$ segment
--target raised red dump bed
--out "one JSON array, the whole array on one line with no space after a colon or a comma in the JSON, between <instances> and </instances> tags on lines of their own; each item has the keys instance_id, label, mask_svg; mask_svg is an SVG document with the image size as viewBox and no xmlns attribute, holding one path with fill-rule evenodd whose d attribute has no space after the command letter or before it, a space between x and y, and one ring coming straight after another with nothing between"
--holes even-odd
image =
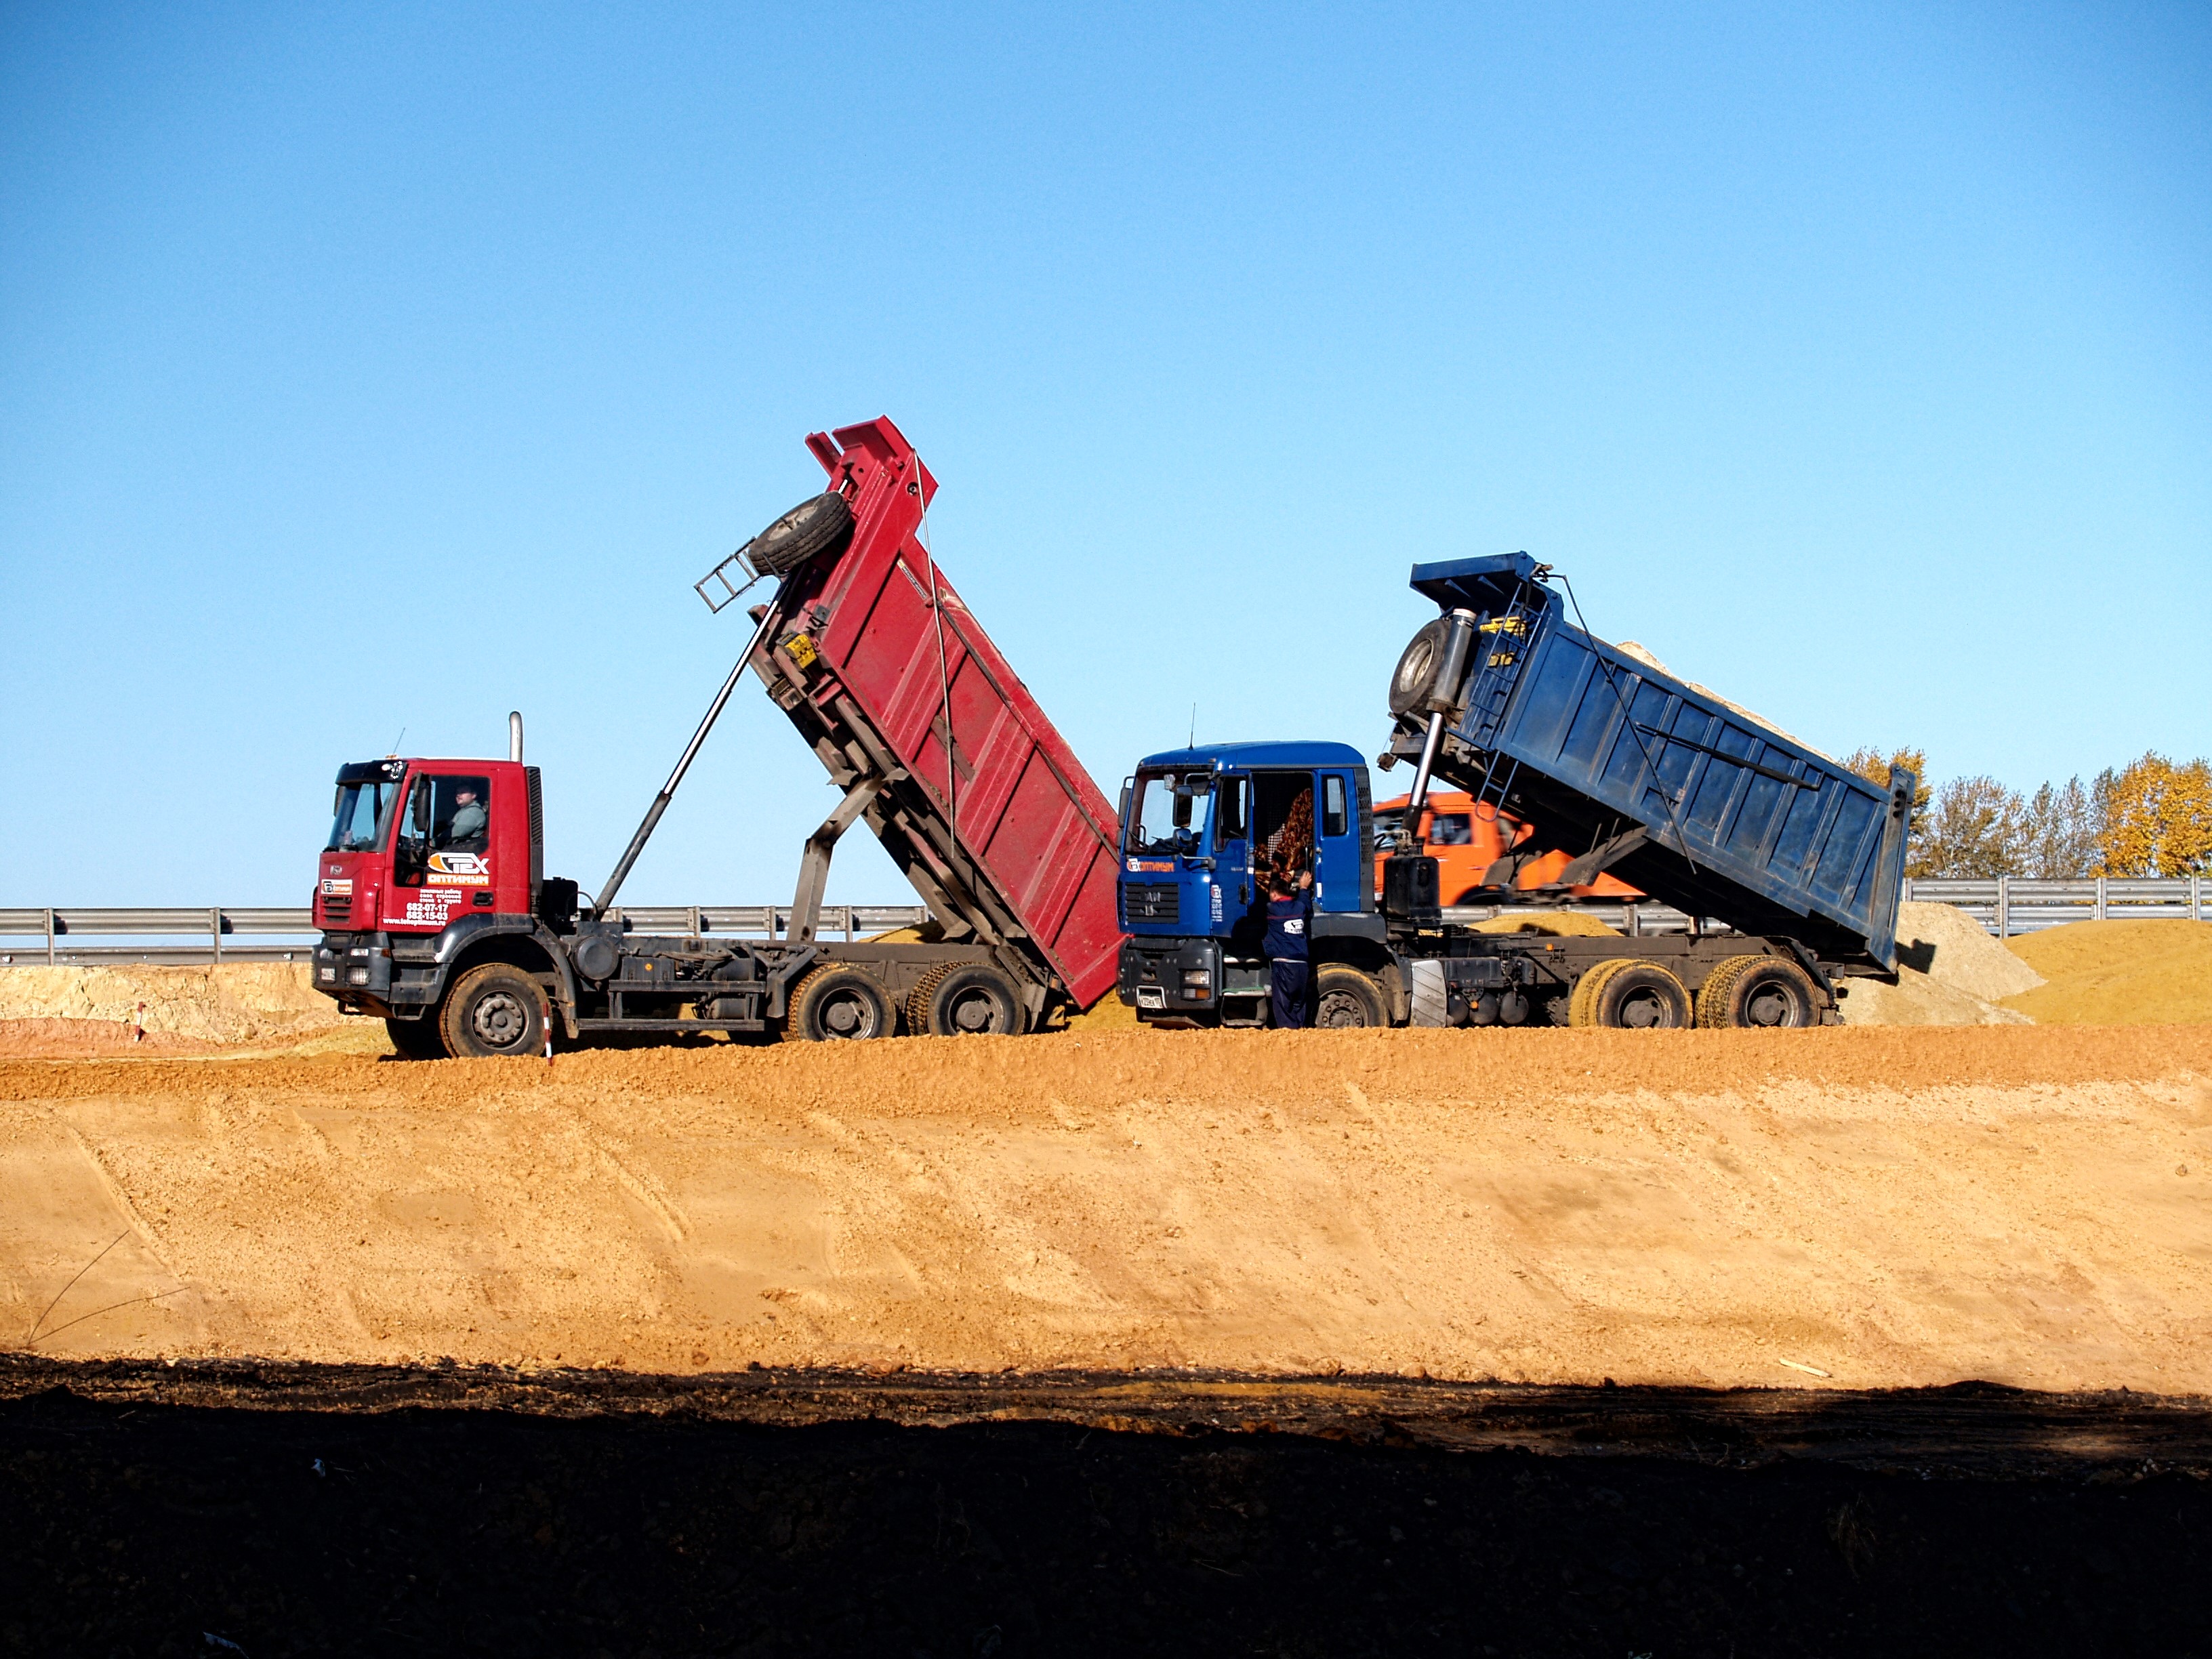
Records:
<instances>
[{"instance_id":1,"label":"raised red dump bed","mask_svg":"<svg viewBox=\"0 0 2212 1659\"><path fill-rule=\"evenodd\" d=\"M1114 988L1120 936L1115 902L1119 821L1115 810L923 547L918 532L936 483L891 421L881 418L806 441L854 512L850 542L792 574L764 615L751 665L840 784L866 799L860 813L953 939L983 942L1036 991L1033 1015L1057 992L1084 1008Z\"/></svg>"}]
</instances>

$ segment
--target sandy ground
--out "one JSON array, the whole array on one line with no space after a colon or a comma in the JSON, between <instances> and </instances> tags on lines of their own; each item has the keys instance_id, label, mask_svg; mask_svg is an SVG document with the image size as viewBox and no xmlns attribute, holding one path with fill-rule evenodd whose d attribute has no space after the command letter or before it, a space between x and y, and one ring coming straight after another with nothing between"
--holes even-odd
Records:
<instances>
[{"instance_id":1,"label":"sandy ground","mask_svg":"<svg viewBox=\"0 0 2212 1659\"><path fill-rule=\"evenodd\" d=\"M2111 920L2069 924L2011 940L2010 950L2047 982L2007 999L2005 1006L2044 1024L2118 1024L2212 1022L2212 923L2173 920Z\"/></svg>"},{"instance_id":2,"label":"sandy ground","mask_svg":"<svg viewBox=\"0 0 2212 1659\"><path fill-rule=\"evenodd\" d=\"M356 1057L0 1063L0 1340L53 1356L258 1354L312 1360L456 1359L699 1370L763 1364L955 1368L1200 1365L1259 1371L1375 1371L1502 1380L1878 1387L1983 1378L2027 1387L2212 1392L2212 1028L1714 1032L1073 1033L1056 1037L579 1054L555 1060L411 1065Z\"/></svg>"}]
</instances>

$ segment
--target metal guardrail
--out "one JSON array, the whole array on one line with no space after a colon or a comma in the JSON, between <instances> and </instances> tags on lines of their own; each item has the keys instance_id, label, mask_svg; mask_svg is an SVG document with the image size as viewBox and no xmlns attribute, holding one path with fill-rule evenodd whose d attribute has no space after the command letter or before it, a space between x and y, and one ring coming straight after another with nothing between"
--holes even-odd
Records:
<instances>
[{"instance_id":1,"label":"metal guardrail","mask_svg":"<svg viewBox=\"0 0 2212 1659\"><path fill-rule=\"evenodd\" d=\"M318 931L307 908L208 907L204 908L0 908L0 965L197 964L233 961L306 961ZM618 906L611 912L641 932L778 937L789 929L792 911L789 906ZM923 906L823 906L820 932L841 932L847 939L897 928L921 926L930 915ZM80 945L84 937L134 937L147 942L130 945ZM289 938L289 944L236 944L240 937Z\"/></svg>"},{"instance_id":2,"label":"metal guardrail","mask_svg":"<svg viewBox=\"0 0 2212 1659\"><path fill-rule=\"evenodd\" d=\"M1907 878L1903 886L1903 898L1956 906L2001 939L2085 920L2155 919L2211 920L2207 902L2212 896L2203 875L2167 878L2100 878L2063 881L2041 881L2010 877L1979 879Z\"/></svg>"},{"instance_id":3,"label":"metal guardrail","mask_svg":"<svg viewBox=\"0 0 2212 1659\"><path fill-rule=\"evenodd\" d=\"M191 964L233 961L307 960L315 931L307 908L207 907L204 908L0 908L0 965ZM2212 919L2212 895L2202 876L2160 879L2097 878L2080 880L1907 878L1903 898L1954 905L2001 939L2087 919ZM778 938L790 927L788 906L619 906L613 911L641 932ZM1578 902L1565 906L1630 935L1687 932L1690 917L1669 906L1646 901ZM923 906L823 906L820 929L848 939L922 924L929 916ZM1467 925L1492 919L1508 906L1448 908L1445 919ZM129 936L152 942L128 945L80 945L80 938ZM248 938L289 938L287 944L234 944ZM1705 932L1728 931L1708 918Z\"/></svg>"}]
</instances>

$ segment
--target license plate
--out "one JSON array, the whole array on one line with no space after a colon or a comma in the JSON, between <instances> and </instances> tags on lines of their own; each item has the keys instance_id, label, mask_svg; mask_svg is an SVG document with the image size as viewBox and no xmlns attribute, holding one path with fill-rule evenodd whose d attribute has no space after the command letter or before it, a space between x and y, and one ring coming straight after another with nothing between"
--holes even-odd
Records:
<instances>
[{"instance_id":1,"label":"license plate","mask_svg":"<svg viewBox=\"0 0 2212 1659\"><path fill-rule=\"evenodd\" d=\"M1136 992L1138 1007L1148 1009L1165 1009L1165 995L1164 988L1156 987L1140 988Z\"/></svg>"}]
</instances>

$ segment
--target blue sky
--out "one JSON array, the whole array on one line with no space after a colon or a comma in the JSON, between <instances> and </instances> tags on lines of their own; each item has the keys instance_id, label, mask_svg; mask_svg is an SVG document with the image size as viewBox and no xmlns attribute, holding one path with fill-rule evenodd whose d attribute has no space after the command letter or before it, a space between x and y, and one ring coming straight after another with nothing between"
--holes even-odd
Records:
<instances>
[{"instance_id":1,"label":"blue sky","mask_svg":"<svg viewBox=\"0 0 2212 1659\"><path fill-rule=\"evenodd\" d=\"M1937 776L1987 770L2018 785L2212 742L2212 15L2200 6L954 9L13 6L0 27L0 904L304 902L337 763L386 751L501 753L507 709L522 708L548 784L549 867L598 885L744 639L739 615L708 616L690 583L819 481L805 433L889 413L943 480L931 531L945 567L1109 794L1136 756L1198 735L1384 740L1387 676L1425 607L1404 585L1413 560L1526 548L1571 574L1590 622L1825 747L1922 744ZM637 902L754 902L789 894L800 842L835 798L782 718L752 689L735 701L628 890ZM840 853L832 900L907 902L902 882L863 834Z\"/></svg>"}]
</instances>

